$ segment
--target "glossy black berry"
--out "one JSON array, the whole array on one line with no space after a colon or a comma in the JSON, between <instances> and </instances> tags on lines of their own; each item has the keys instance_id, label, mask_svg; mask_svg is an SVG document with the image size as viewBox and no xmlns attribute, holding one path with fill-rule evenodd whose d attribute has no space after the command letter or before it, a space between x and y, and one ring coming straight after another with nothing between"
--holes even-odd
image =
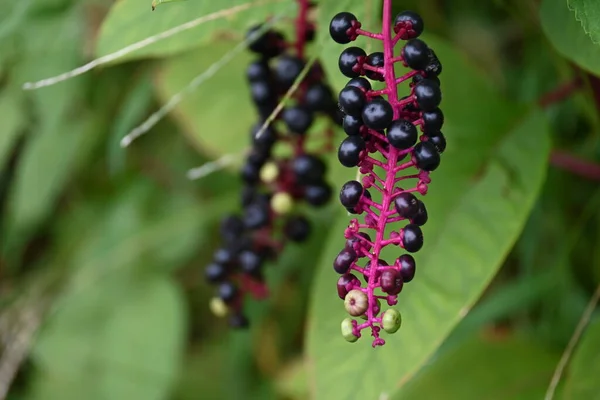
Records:
<instances>
[{"instance_id":1,"label":"glossy black berry","mask_svg":"<svg viewBox=\"0 0 600 400\"><path fill-rule=\"evenodd\" d=\"M240 313L236 313L229 316L228 322L230 327L237 329L243 329L248 327L249 326L249 322L248 318L244 315Z\"/></svg>"},{"instance_id":2,"label":"glossy black berry","mask_svg":"<svg viewBox=\"0 0 600 400\"><path fill-rule=\"evenodd\" d=\"M343 274L347 272L352 264L357 258L356 252L352 249L345 248L337 255L334 261L333 266L335 271L340 274Z\"/></svg>"},{"instance_id":3,"label":"glossy black berry","mask_svg":"<svg viewBox=\"0 0 600 400\"><path fill-rule=\"evenodd\" d=\"M365 63L370 66L382 68L384 65L384 56L383 52L375 52L368 55L366 59ZM369 70L365 70L365 75L369 78L373 80L382 81L384 80L383 75L381 73Z\"/></svg>"},{"instance_id":4,"label":"glossy black berry","mask_svg":"<svg viewBox=\"0 0 600 400\"><path fill-rule=\"evenodd\" d=\"M349 167L353 167L357 166L360 160L360 154L365 148L365 143L362 137L358 136L350 136L341 142L338 151L338 158L340 162L343 166Z\"/></svg>"},{"instance_id":5,"label":"glossy black berry","mask_svg":"<svg viewBox=\"0 0 600 400\"><path fill-rule=\"evenodd\" d=\"M330 110L334 104L333 94L329 86L323 83L319 82L312 85L308 88L305 94L304 100L304 105L308 110L313 111L318 111L322 112Z\"/></svg>"},{"instance_id":6,"label":"glossy black berry","mask_svg":"<svg viewBox=\"0 0 600 400\"><path fill-rule=\"evenodd\" d=\"M385 130L391 122L393 117L393 110L388 101L382 98L375 98L367 103L362 112L362 120L367 127L376 130Z\"/></svg>"},{"instance_id":7,"label":"glossy black berry","mask_svg":"<svg viewBox=\"0 0 600 400\"><path fill-rule=\"evenodd\" d=\"M423 226L427 221L428 220L428 216L426 208L424 203L420 200L419 201L419 208L417 214L410 219L411 223L419 226Z\"/></svg>"},{"instance_id":8,"label":"glossy black berry","mask_svg":"<svg viewBox=\"0 0 600 400\"><path fill-rule=\"evenodd\" d=\"M276 80L281 86L282 88L286 90L291 87L294 82L301 72L304 66L304 62L299 58L294 56L288 55L282 55L277 61L274 71L274 75Z\"/></svg>"},{"instance_id":9,"label":"glossy black berry","mask_svg":"<svg viewBox=\"0 0 600 400\"><path fill-rule=\"evenodd\" d=\"M248 46L250 50L261 55L266 58L274 57L280 54L283 49L282 42L283 44L283 36L278 32L268 30L261 32L262 25L256 25L248 30L246 37L249 41L249 45Z\"/></svg>"},{"instance_id":10,"label":"glossy black berry","mask_svg":"<svg viewBox=\"0 0 600 400\"><path fill-rule=\"evenodd\" d=\"M413 39L408 41L402 50L402 54L404 62L411 68L415 70L424 70L429 63L429 48L426 43L419 39Z\"/></svg>"},{"instance_id":11,"label":"glossy black berry","mask_svg":"<svg viewBox=\"0 0 600 400\"><path fill-rule=\"evenodd\" d=\"M269 210L268 205L262 202L258 202L258 201L247 206L244 211L244 223L247 228L253 230L261 228L265 226L269 223Z\"/></svg>"},{"instance_id":12,"label":"glossy black berry","mask_svg":"<svg viewBox=\"0 0 600 400\"><path fill-rule=\"evenodd\" d=\"M406 29L406 35L403 36L403 39L417 38L424 30L424 24L422 19L419 14L408 10L398 13L394 20L394 30L397 34L401 29Z\"/></svg>"},{"instance_id":13,"label":"glossy black berry","mask_svg":"<svg viewBox=\"0 0 600 400\"><path fill-rule=\"evenodd\" d=\"M218 290L218 297L226 303L233 301L238 293L238 290L236 286L231 282L224 282L219 285Z\"/></svg>"},{"instance_id":14,"label":"glossy black berry","mask_svg":"<svg viewBox=\"0 0 600 400\"><path fill-rule=\"evenodd\" d=\"M328 184L324 183L318 184L313 184L305 186L304 196L305 200L310 204L314 206L322 206L328 203L331 198L332 194L332 188Z\"/></svg>"},{"instance_id":15,"label":"glossy black berry","mask_svg":"<svg viewBox=\"0 0 600 400\"><path fill-rule=\"evenodd\" d=\"M311 225L308 219L302 216L291 216L286 222L284 228L284 233L288 239L294 242L301 242L305 241L308 237L311 231Z\"/></svg>"},{"instance_id":16,"label":"glossy black berry","mask_svg":"<svg viewBox=\"0 0 600 400\"><path fill-rule=\"evenodd\" d=\"M356 276L350 273L346 273L340 277L337 282L337 288L338 296L343 300L351 289L349 290L350 287L360 286L360 282Z\"/></svg>"},{"instance_id":17,"label":"glossy black berry","mask_svg":"<svg viewBox=\"0 0 600 400\"><path fill-rule=\"evenodd\" d=\"M413 257L408 254L404 254L397 259L396 263L400 268L400 272L405 283L410 282L414 278L416 270L416 263Z\"/></svg>"},{"instance_id":18,"label":"glossy black berry","mask_svg":"<svg viewBox=\"0 0 600 400\"><path fill-rule=\"evenodd\" d=\"M440 154L443 153L446 148L446 141L445 137L442 132L434 132L436 133L431 133L427 135L428 137L430 142L433 143L436 149Z\"/></svg>"},{"instance_id":19,"label":"glossy black berry","mask_svg":"<svg viewBox=\"0 0 600 400\"><path fill-rule=\"evenodd\" d=\"M413 253L418 251L422 248L423 244L423 235L421 229L418 225L414 224L407 224L403 229L404 234L403 241L404 249L409 252Z\"/></svg>"},{"instance_id":20,"label":"glossy black berry","mask_svg":"<svg viewBox=\"0 0 600 400\"><path fill-rule=\"evenodd\" d=\"M416 143L418 136L417 129L413 123L404 119L399 119L391 122L387 129L386 134L389 143L396 148L402 150L410 148Z\"/></svg>"},{"instance_id":21,"label":"glossy black berry","mask_svg":"<svg viewBox=\"0 0 600 400\"><path fill-rule=\"evenodd\" d=\"M436 77L440 75L442 71L442 65L440 61L437 57L435 53L432 49L429 49L428 58L428 65L424 69L425 73L427 77Z\"/></svg>"},{"instance_id":22,"label":"glossy black berry","mask_svg":"<svg viewBox=\"0 0 600 400\"><path fill-rule=\"evenodd\" d=\"M236 215L230 215L223 218L220 224L220 231L221 235L225 241L230 242L234 241L240 237L243 234L244 226L242 219Z\"/></svg>"},{"instance_id":23,"label":"glossy black berry","mask_svg":"<svg viewBox=\"0 0 600 400\"><path fill-rule=\"evenodd\" d=\"M351 86L357 87L362 89L364 92L372 90L372 87L370 82L365 78L361 77L357 77L349 80L346 85L346 87Z\"/></svg>"},{"instance_id":24,"label":"glossy black berry","mask_svg":"<svg viewBox=\"0 0 600 400\"><path fill-rule=\"evenodd\" d=\"M354 71L355 67L358 68L359 62L360 59L366 57L366 54L364 50L358 47L349 47L342 52L339 58L338 66L341 72L346 76L351 78L355 78L360 76L360 71Z\"/></svg>"},{"instance_id":25,"label":"glossy black berry","mask_svg":"<svg viewBox=\"0 0 600 400\"><path fill-rule=\"evenodd\" d=\"M395 269L391 268L383 270L380 276L380 283L382 291L383 291L389 295L396 295L401 292L403 286L403 282L401 273Z\"/></svg>"},{"instance_id":26,"label":"glossy black berry","mask_svg":"<svg viewBox=\"0 0 600 400\"><path fill-rule=\"evenodd\" d=\"M435 108L434 110L428 111L422 113L423 124L423 128L425 133L435 132L439 131L442 127L444 122L444 117L443 113L439 108Z\"/></svg>"},{"instance_id":27,"label":"glossy black berry","mask_svg":"<svg viewBox=\"0 0 600 400\"><path fill-rule=\"evenodd\" d=\"M257 183L259 179L260 166L248 162L243 165L240 173L243 181L250 184Z\"/></svg>"},{"instance_id":28,"label":"glossy black berry","mask_svg":"<svg viewBox=\"0 0 600 400\"><path fill-rule=\"evenodd\" d=\"M423 142L419 142L414 148L413 154L416 161L417 168L427 171L433 171L439 166L440 162L440 156L434 144L428 141Z\"/></svg>"},{"instance_id":29,"label":"glossy black berry","mask_svg":"<svg viewBox=\"0 0 600 400\"><path fill-rule=\"evenodd\" d=\"M366 103L366 96L364 92L359 88L352 86L347 86L341 90L338 97L338 101L341 108L344 113L355 116L360 116L364 107Z\"/></svg>"},{"instance_id":30,"label":"glossy black berry","mask_svg":"<svg viewBox=\"0 0 600 400\"><path fill-rule=\"evenodd\" d=\"M269 126L258 135L262 127L263 123L259 122L252 127L251 132L251 137L254 148L259 149L266 151L270 151L271 148L277 139L277 135L273 129Z\"/></svg>"},{"instance_id":31,"label":"glossy black berry","mask_svg":"<svg viewBox=\"0 0 600 400\"><path fill-rule=\"evenodd\" d=\"M321 182L326 169L325 163L318 157L310 154L304 154L293 159L292 164L292 171L294 172L297 182L302 185Z\"/></svg>"},{"instance_id":32,"label":"glossy black berry","mask_svg":"<svg viewBox=\"0 0 600 400\"><path fill-rule=\"evenodd\" d=\"M368 243L372 241L369 235L365 232L360 232L357 234L367 240L369 242L356 238L358 237L354 236L346 240L345 244L345 248L352 249L355 243L359 243L364 247L367 252L370 251L371 247Z\"/></svg>"},{"instance_id":33,"label":"glossy black berry","mask_svg":"<svg viewBox=\"0 0 600 400\"><path fill-rule=\"evenodd\" d=\"M414 94L416 98L418 104L420 108L424 111L432 111L437 108L441 101L441 91L439 85L429 79L424 79L415 85L414 90Z\"/></svg>"},{"instance_id":34,"label":"glossy black berry","mask_svg":"<svg viewBox=\"0 0 600 400\"><path fill-rule=\"evenodd\" d=\"M417 215L419 208L419 200L411 193L407 192L403 192L395 198L394 203L395 208L399 215L399 216L407 219L412 218Z\"/></svg>"},{"instance_id":35,"label":"glossy black berry","mask_svg":"<svg viewBox=\"0 0 600 400\"><path fill-rule=\"evenodd\" d=\"M265 105L274 102L276 98L276 94L271 84L267 81L255 81L250 84L250 88L251 96L256 105Z\"/></svg>"},{"instance_id":36,"label":"glossy black berry","mask_svg":"<svg viewBox=\"0 0 600 400\"><path fill-rule=\"evenodd\" d=\"M416 84L425 79L426 79L430 80L434 82L439 86L441 87L441 83L438 77L436 76L424 76L420 74L416 74L418 75L413 76L412 81L415 85Z\"/></svg>"},{"instance_id":37,"label":"glossy black berry","mask_svg":"<svg viewBox=\"0 0 600 400\"><path fill-rule=\"evenodd\" d=\"M270 70L267 62L261 60L257 60L250 63L246 70L246 74L247 78L250 82L264 81L268 81L270 78Z\"/></svg>"},{"instance_id":38,"label":"glossy black berry","mask_svg":"<svg viewBox=\"0 0 600 400\"><path fill-rule=\"evenodd\" d=\"M353 208L356 207L362 195L364 189L361 183L357 181L353 180L345 183L342 187L340 191L339 197L341 204L345 207Z\"/></svg>"},{"instance_id":39,"label":"glossy black berry","mask_svg":"<svg viewBox=\"0 0 600 400\"><path fill-rule=\"evenodd\" d=\"M360 134L361 128L364 124L363 123L361 117L358 117L350 115L346 115L343 120L343 124L342 124L344 132L349 136L358 135Z\"/></svg>"},{"instance_id":40,"label":"glossy black berry","mask_svg":"<svg viewBox=\"0 0 600 400\"><path fill-rule=\"evenodd\" d=\"M259 275L261 271L263 260L261 256L255 252L251 250L244 250L238 255L238 260L241 270L245 273L252 275Z\"/></svg>"},{"instance_id":41,"label":"glossy black berry","mask_svg":"<svg viewBox=\"0 0 600 400\"><path fill-rule=\"evenodd\" d=\"M218 248L213 255L213 258L214 262L224 265L230 265L234 262L235 258L235 254L231 249L223 248Z\"/></svg>"},{"instance_id":42,"label":"glossy black berry","mask_svg":"<svg viewBox=\"0 0 600 400\"><path fill-rule=\"evenodd\" d=\"M313 113L307 109L301 106L291 106L284 109L282 117L286 125L291 132L297 134L304 134L310 127L313 121Z\"/></svg>"},{"instance_id":43,"label":"glossy black berry","mask_svg":"<svg viewBox=\"0 0 600 400\"><path fill-rule=\"evenodd\" d=\"M333 17L330 23L329 28L330 35L335 42L342 44L348 44L351 40L347 32L352 26L352 24L357 22L357 18L352 14L348 12L340 12Z\"/></svg>"},{"instance_id":44,"label":"glossy black berry","mask_svg":"<svg viewBox=\"0 0 600 400\"><path fill-rule=\"evenodd\" d=\"M255 201L258 194L256 187L255 187L251 185L244 185L241 192L241 203L243 207L247 206Z\"/></svg>"},{"instance_id":45,"label":"glossy black berry","mask_svg":"<svg viewBox=\"0 0 600 400\"><path fill-rule=\"evenodd\" d=\"M217 263L210 263L205 269L205 276L207 281L211 283L215 283L220 281L224 279L227 275L227 268L221 264Z\"/></svg>"}]
</instances>

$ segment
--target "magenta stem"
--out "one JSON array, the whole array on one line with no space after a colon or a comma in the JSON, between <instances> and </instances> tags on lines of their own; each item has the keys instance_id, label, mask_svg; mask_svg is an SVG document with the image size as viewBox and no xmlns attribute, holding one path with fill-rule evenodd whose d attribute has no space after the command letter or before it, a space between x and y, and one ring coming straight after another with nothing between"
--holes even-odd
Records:
<instances>
[{"instance_id":1,"label":"magenta stem","mask_svg":"<svg viewBox=\"0 0 600 400\"><path fill-rule=\"evenodd\" d=\"M378 40L382 40L382 36L383 35L370 32L360 29L356 29L356 34L372 38Z\"/></svg>"}]
</instances>

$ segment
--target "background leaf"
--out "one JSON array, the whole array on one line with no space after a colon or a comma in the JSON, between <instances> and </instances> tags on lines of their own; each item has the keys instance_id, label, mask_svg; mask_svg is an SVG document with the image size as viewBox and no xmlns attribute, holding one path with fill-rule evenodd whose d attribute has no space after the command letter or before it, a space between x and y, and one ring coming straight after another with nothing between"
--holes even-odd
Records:
<instances>
[{"instance_id":1,"label":"background leaf","mask_svg":"<svg viewBox=\"0 0 600 400\"><path fill-rule=\"evenodd\" d=\"M584 30L596 44L600 42L600 3L593 0L568 0L569 7L575 12L576 19L581 22Z\"/></svg>"},{"instance_id":2,"label":"background leaf","mask_svg":"<svg viewBox=\"0 0 600 400\"><path fill-rule=\"evenodd\" d=\"M600 320L596 319L587 328L578 346L575 351L569 368L568 377L565 382L564 393L564 398L569 400L582 399L600 399L600 383L596 378L600 373Z\"/></svg>"}]
</instances>

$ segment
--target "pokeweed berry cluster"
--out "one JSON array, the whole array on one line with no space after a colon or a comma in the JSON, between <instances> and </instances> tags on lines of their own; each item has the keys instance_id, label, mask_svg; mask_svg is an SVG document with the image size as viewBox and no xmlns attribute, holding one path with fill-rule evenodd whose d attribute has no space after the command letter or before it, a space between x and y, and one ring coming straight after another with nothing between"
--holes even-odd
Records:
<instances>
[{"instance_id":1,"label":"pokeweed berry cluster","mask_svg":"<svg viewBox=\"0 0 600 400\"><path fill-rule=\"evenodd\" d=\"M280 32L260 26L252 27L248 33L249 49L258 56L247 68L246 73L252 99L260 119L251 130L251 147L240 173L244 184L241 196L242 213L226 216L221 223L223 246L215 251L212 262L205 269L207 281L217 286L217 296L211 300L211 309L217 316L229 316L230 326L240 328L248 326L249 322L243 311L243 299L247 293L258 299L269 294L264 281L263 268L266 262L275 260L287 241L304 242L311 232L311 222L296 210L296 204L302 201L319 208L329 202L333 192L332 188L325 180L326 165L319 156L320 151L307 152L308 132L316 118L326 116L341 123L333 92L325 82L322 68L314 63L291 97L292 104L287 104L265 130L260 129L306 66L305 46L314 36L314 24L308 20L308 10L311 6L307 0L298 0L299 14L296 20L296 37L294 43L288 43ZM323 151L329 146L333 130L327 129L324 135L325 141ZM288 155L280 155L286 146Z\"/></svg>"},{"instance_id":2,"label":"pokeweed berry cluster","mask_svg":"<svg viewBox=\"0 0 600 400\"><path fill-rule=\"evenodd\" d=\"M383 52L366 53L360 47L347 47L339 56L339 69L346 77L351 78L339 94L339 105L344 114L343 128L348 137L339 145L338 159L345 167L358 167L363 175L362 182L354 180L345 183L340 190L340 202L351 214L364 214L363 223L354 217L345 231L346 244L332 263L335 271L341 275L337 283L338 296L344 300L345 310L352 316L362 318L364 323L348 317L341 324L342 334L347 341L354 342L360 338L362 329L370 328L374 347L386 344L380 336L381 329L392 334L401 327L401 314L393 308L382 309L382 300L389 306L396 305L404 284L411 281L415 274L416 263L411 253L419 251L423 245L422 227L428 220L426 206L415 194L425 195L430 181L430 173L440 165L440 155L447 145L441 130L445 118L438 106L442 102L439 77L442 66L434 51L418 38L424 29L423 19L412 11L401 12L392 21L391 0L384 0L382 33L373 33L361 29L361 24L352 13L342 12L334 16L329 27L331 36L336 43L347 44L361 35L383 42ZM396 246L406 251L390 263L380 257L383 247ZM412 70L397 78L394 66L399 63ZM402 98L398 98L399 84L408 82L409 94ZM385 89L373 90L369 80L385 82ZM393 50L401 40L405 42L396 55ZM379 203L370 190L380 192ZM393 226L398 222L408 222L402 227ZM357 275L363 275L364 286Z\"/></svg>"}]
</instances>

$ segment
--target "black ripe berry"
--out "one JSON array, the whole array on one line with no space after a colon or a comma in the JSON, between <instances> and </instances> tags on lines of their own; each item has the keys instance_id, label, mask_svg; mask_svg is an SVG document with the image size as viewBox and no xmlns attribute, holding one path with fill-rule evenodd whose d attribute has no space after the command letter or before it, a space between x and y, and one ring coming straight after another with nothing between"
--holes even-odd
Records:
<instances>
[{"instance_id":1,"label":"black ripe berry","mask_svg":"<svg viewBox=\"0 0 600 400\"><path fill-rule=\"evenodd\" d=\"M348 77L353 78L359 77L360 73L360 63L363 58L367 56L364 50L358 47L349 47L343 51L340 55L338 64L340 70L344 75Z\"/></svg>"},{"instance_id":2,"label":"black ripe berry","mask_svg":"<svg viewBox=\"0 0 600 400\"><path fill-rule=\"evenodd\" d=\"M398 14L395 18L394 23L394 30L397 34L401 29L405 29L406 33L402 38L405 39L416 38L422 33L424 28L424 24L422 19L419 14L411 11L403 11Z\"/></svg>"},{"instance_id":3,"label":"black ripe berry","mask_svg":"<svg viewBox=\"0 0 600 400\"><path fill-rule=\"evenodd\" d=\"M257 183L259 179L260 166L249 162L247 162L243 165L240 173L243 181L250 184Z\"/></svg>"},{"instance_id":4,"label":"black ripe berry","mask_svg":"<svg viewBox=\"0 0 600 400\"><path fill-rule=\"evenodd\" d=\"M308 219L302 216L291 216L286 222L284 228L284 232L286 237L290 240L294 242L302 242L306 240L310 234L311 228L310 221L309 223Z\"/></svg>"},{"instance_id":5,"label":"black ripe berry","mask_svg":"<svg viewBox=\"0 0 600 400\"><path fill-rule=\"evenodd\" d=\"M224 279L227 275L227 271L226 267L221 264L217 263L211 263L206 267L205 272L205 276L207 281L211 283L215 283L220 281Z\"/></svg>"},{"instance_id":6,"label":"black ripe berry","mask_svg":"<svg viewBox=\"0 0 600 400\"><path fill-rule=\"evenodd\" d=\"M257 202L249 205L245 208L244 213L244 223L247 228L253 230L261 228L265 226L269 223L269 209L267 205L261 202Z\"/></svg>"},{"instance_id":7,"label":"black ripe berry","mask_svg":"<svg viewBox=\"0 0 600 400\"><path fill-rule=\"evenodd\" d=\"M439 85L433 81L429 79L424 79L415 85L414 90L414 94L416 98L418 104L420 108L424 111L432 111L437 108L441 101L441 91Z\"/></svg>"},{"instance_id":8,"label":"black ripe berry","mask_svg":"<svg viewBox=\"0 0 600 400\"><path fill-rule=\"evenodd\" d=\"M304 192L304 197L307 202L308 203L314 206L322 206L328 203L332 195L332 189L327 183L321 182L323 183L307 185Z\"/></svg>"},{"instance_id":9,"label":"black ripe berry","mask_svg":"<svg viewBox=\"0 0 600 400\"><path fill-rule=\"evenodd\" d=\"M430 80L434 82L439 86L441 87L441 83L438 77L436 76L424 76L421 74L415 74L417 75L413 76L412 81L415 85L416 84L425 79L426 79Z\"/></svg>"},{"instance_id":10,"label":"black ripe berry","mask_svg":"<svg viewBox=\"0 0 600 400\"><path fill-rule=\"evenodd\" d=\"M412 39L406 43L402 51L403 60L409 67L415 70L424 70L429 63L429 53L430 49L422 40L418 39Z\"/></svg>"},{"instance_id":11,"label":"black ripe berry","mask_svg":"<svg viewBox=\"0 0 600 400\"><path fill-rule=\"evenodd\" d=\"M347 32L352 27L353 23L357 23L357 18L352 14L348 12L340 12L334 16L330 23L329 29L330 35L334 41L341 44L348 44L351 40Z\"/></svg>"},{"instance_id":12,"label":"black ripe berry","mask_svg":"<svg viewBox=\"0 0 600 400\"><path fill-rule=\"evenodd\" d=\"M330 87L323 83L319 82L310 86L307 90L304 97L304 104L308 110L313 111L320 111L322 112L327 111L334 106L333 95Z\"/></svg>"},{"instance_id":13,"label":"black ripe berry","mask_svg":"<svg viewBox=\"0 0 600 400\"><path fill-rule=\"evenodd\" d=\"M359 115L358 117L350 115L346 115L343 120L343 129L347 135L351 136L360 134L361 128L363 124L361 117Z\"/></svg>"},{"instance_id":14,"label":"black ripe berry","mask_svg":"<svg viewBox=\"0 0 600 400\"><path fill-rule=\"evenodd\" d=\"M404 119L399 119L391 122L386 131L387 138L389 143L396 148L402 150L410 148L416 143L418 136L417 129L413 123Z\"/></svg>"},{"instance_id":15,"label":"black ripe berry","mask_svg":"<svg viewBox=\"0 0 600 400\"><path fill-rule=\"evenodd\" d=\"M339 198L342 205L347 208L355 208L357 205L362 195L364 189L361 183L357 181L353 180L345 183L341 188Z\"/></svg>"},{"instance_id":16,"label":"black ripe berry","mask_svg":"<svg viewBox=\"0 0 600 400\"><path fill-rule=\"evenodd\" d=\"M313 115L311 111L304 107L295 105L296 106L291 106L285 109L282 116L283 120L290 131L295 134L304 134L310 127L313 121Z\"/></svg>"},{"instance_id":17,"label":"black ripe berry","mask_svg":"<svg viewBox=\"0 0 600 400\"><path fill-rule=\"evenodd\" d=\"M380 283L382 291L390 295L396 295L401 292L403 286L403 282L401 273L395 269L389 268L383 271L380 276Z\"/></svg>"},{"instance_id":18,"label":"black ripe berry","mask_svg":"<svg viewBox=\"0 0 600 400\"><path fill-rule=\"evenodd\" d=\"M435 53L431 48L428 55L429 60L427 65L424 70L427 77L436 77L440 75L442 71L442 65L440 61L437 57Z\"/></svg>"},{"instance_id":19,"label":"black ripe berry","mask_svg":"<svg viewBox=\"0 0 600 400\"><path fill-rule=\"evenodd\" d=\"M414 224L407 224L403 229L404 236L403 237L403 246L406 251L413 253L419 251L423 245L423 235L421 230L419 226Z\"/></svg>"},{"instance_id":20,"label":"black ripe berry","mask_svg":"<svg viewBox=\"0 0 600 400\"><path fill-rule=\"evenodd\" d=\"M425 141L417 144L414 148L413 154L416 161L416 166L420 169L426 171L433 171L439 166L440 162L440 156L434 144L429 141Z\"/></svg>"},{"instance_id":21,"label":"black ripe berry","mask_svg":"<svg viewBox=\"0 0 600 400\"><path fill-rule=\"evenodd\" d=\"M370 66L382 68L384 65L384 56L383 52L375 52L368 55L365 63ZM377 72L369 70L365 70L365 75L369 78L373 80L382 81L384 80L382 73Z\"/></svg>"},{"instance_id":22,"label":"black ripe berry","mask_svg":"<svg viewBox=\"0 0 600 400\"><path fill-rule=\"evenodd\" d=\"M250 84L250 90L251 96L256 105L266 105L270 104L274 102L276 98L276 94L271 84L267 81L255 81Z\"/></svg>"},{"instance_id":23,"label":"black ripe berry","mask_svg":"<svg viewBox=\"0 0 600 400\"><path fill-rule=\"evenodd\" d=\"M416 270L416 263L413 257L409 254L405 254L401 256L396 260L396 265L400 267L400 272L402 276L404 282L410 282L414 278Z\"/></svg>"},{"instance_id":24,"label":"black ripe berry","mask_svg":"<svg viewBox=\"0 0 600 400\"><path fill-rule=\"evenodd\" d=\"M262 31L262 25L257 25L248 30L246 37L249 41L249 49L254 52L259 54L266 58L274 57L280 54L283 49L282 42L283 44L283 37L280 33L270 30Z\"/></svg>"},{"instance_id":25,"label":"black ripe berry","mask_svg":"<svg viewBox=\"0 0 600 400\"><path fill-rule=\"evenodd\" d=\"M335 271L340 274L345 274L351 266L353 262L357 259L357 253L352 249L345 248L337 255L334 261L333 266Z\"/></svg>"},{"instance_id":26,"label":"black ripe berry","mask_svg":"<svg viewBox=\"0 0 600 400\"><path fill-rule=\"evenodd\" d=\"M367 242L371 242L371 239L369 235L365 232L360 232L356 235L363 237L362 238L366 239L366 241L359 239L355 236L352 237L346 240L345 247L345 248L349 249L353 249L355 243L359 243L360 245L364 247L365 251L370 251L372 246Z\"/></svg>"},{"instance_id":27,"label":"black ripe berry","mask_svg":"<svg viewBox=\"0 0 600 400\"><path fill-rule=\"evenodd\" d=\"M435 108L434 110L428 111L422 113L423 125L423 129L426 134L439 131L442 127L444 122L444 116L442 112L439 108Z\"/></svg>"},{"instance_id":28,"label":"black ripe berry","mask_svg":"<svg viewBox=\"0 0 600 400\"><path fill-rule=\"evenodd\" d=\"M349 167L353 167L357 166L360 160L360 153L366 148L365 143L361 136L350 136L342 141L338 150L338 158L340 162L343 166Z\"/></svg>"},{"instance_id":29,"label":"black ripe berry","mask_svg":"<svg viewBox=\"0 0 600 400\"><path fill-rule=\"evenodd\" d=\"M266 152L270 151L271 147L273 146L277 139L277 135L275 131L269 127L268 127L259 135L261 129L263 124L259 122L252 127L251 132L251 137L254 148L262 150Z\"/></svg>"},{"instance_id":30,"label":"black ripe berry","mask_svg":"<svg viewBox=\"0 0 600 400\"><path fill-rule=\"evenodd\" d=\"M308 184L321 182L326 169L324 162L319 158L313 155L305 154L292 159L292 169L298 183L303 185Z\"/></svg>"},{"instance_id":31,"label":"black ripe berry","mask_svg":"<svg viewBox=\"0 0 600 400\"><path fill-rule=\"evenodd\" d=\"M223 239L227 242L232 242L236 240L243 234L244 226L242 219L236 215L231 215L226 217L221 221L220 226L220 232Z\"/></svg>"},{"instance_id":32,"label":"black ripe berry","mask_svg":"<svg viewBox=\"0 0 600 400\"><path fill-rule=\"evenodd\" d=\"M245 250L239 253L238 259L241 270L245 273L252 275L260 275L262 265L263 261L261 256L255 252L251 250Z\"/></svg>"},{"instance_id":33,"label":"black ripe berry","mask_svg":"<svg viewBox=\"0 0 600 400\"><path fill-rule=\"evenodd\" d=\"M224 282L219 285L218 290L218 295L225 303L229 303L234 300L237 294L238 294L238 290L237 288L233 283L229 282Z\"/></svg>"},{"instance_id":34,"label":"black ripe berry","mask_svg":"<svg viewBox=\"0 0 600 400\"><path fill-rule=\"evenodd\" d=\"M424 204L420 199L419 202L419 209L416 215L411 218L410 221L411 223L419 226L423 226L427 221L428 220L428 216L426 208Z\"/></svg>"},{"instance_id":35,"label":"black ripe berry","mask_svg":"<svg viewBox=\"0 0 600 400\"><path fill-rule=\"evenodd\" d=\"M398 195L394 201L395 208L399 215L399 216L407 219L412 218L418 214L419 208L419 201L412 193L404 192Z\"/></svg>"},{"instance_id":36,"label":"black ripe berry","mask_svg":"<svg viewBox=\"0 0 600 400\"><path fill-rule=\"evenodd\" d=\"M292 85L301 72L304 66L304 62L299 58L294 56L288 55L282 55L277 61L274 72L276 81L280 84L283 89L287 89L292 86Z\"/></svg>"},{"instance_id":37,"label":"black ripe berry","mask_svg":"<svg viewBox=\"0 0 600 400\"><path fill-rule=\"evenodd\" d=\"M440 154L443 153L446 148L446 141L445 137L442 132L436 132L427 135L429 139L430 142L433 143L436 149Z\"/></svg>"},{"instance_id":38,"label":"black ripe berry","mask_svg":"<svg viewBox=\"0 0 600 400\"><path fill-rule=\"evenodd\" d=\"M264 81L268 81L270 78L270 71L267 62L261 60L257 60L250 63L246 70L246 74L247 78L250 82Z\"/></svg>"},{"instance_id":39,"label":"black ripe berry","mask_svg":"<svg viewBox=\"0 0 600 400\"><path fill-rule=\"evenodd\" d=\"M388 127L392 120L393 116L393 110L389 102L382 98L375 98L366 104L362 113L362 118L365 125L370 128L376 130L382 130Z\"/></svg>"},{"instance_id":40,"label":"black ripe berry","mask_svg":"<svg viewBox=\"0 0 600 400\"><path fill-rule=\"evenodd\" d=\"M373 88L372 87L369 81L366 79L362 77L358 77L356 78L350 79L346 85L346 87L352 86L360 88L364 91L369 91Z\"/></svg>"},{"instance_id":41,"label":"black ripe berry","mask_svg":"<svg viewBox=\"0 0 600 400\"><path fill-rule=\"evenodd\" d=\"M230 327L237 329L241 329L246 328L249 326L249 322L248 318L244 315L240 313L235 313L230 316L228 322Z\"/></svg>"},{"instance_id":42,"label":"black ripe berry","mask_svg":"<svg viewBox=\"0 0 600 400\"><path fill-rule=\"evenodd\" d=\"M352 86L347 86L340 91L338 99L339 104L343 112L350 115L356 116L360 116L363 109L366 103L366 96L364 92L359 88Z\"/></svg>"}]
</instances>

